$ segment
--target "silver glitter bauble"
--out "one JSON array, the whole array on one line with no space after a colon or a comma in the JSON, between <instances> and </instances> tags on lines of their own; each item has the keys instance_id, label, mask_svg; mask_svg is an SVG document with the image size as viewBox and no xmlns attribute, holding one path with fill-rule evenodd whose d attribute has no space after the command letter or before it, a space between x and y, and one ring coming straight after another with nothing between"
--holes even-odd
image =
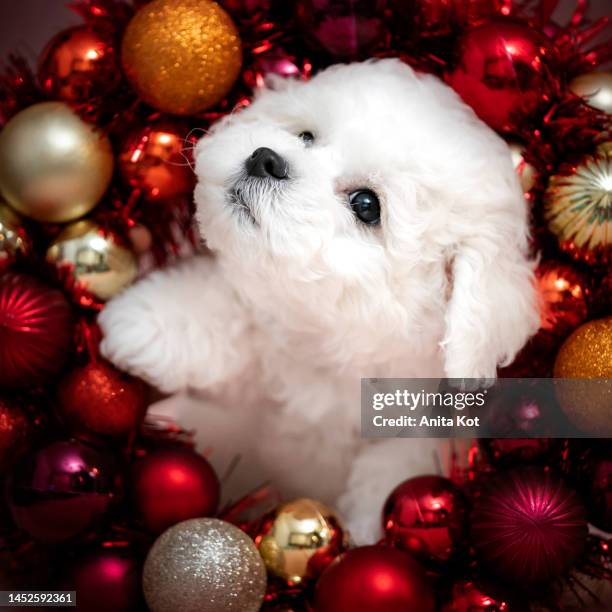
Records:
<instances>
[{"instance_id":1,"label":"silver glitter bauble","mask_svg":"<svg viewBox=\"0 0 612 612\"><path fill-rule=\"evenodd\" d=\"M263 601L266 588L266 572L263 562L253 541L241 530L225 521L209 518L199 518L182 522L170 528L157 538L148 555L143 570L143 591L151 612L258 612Z\"/></svg>"}]
</instances>

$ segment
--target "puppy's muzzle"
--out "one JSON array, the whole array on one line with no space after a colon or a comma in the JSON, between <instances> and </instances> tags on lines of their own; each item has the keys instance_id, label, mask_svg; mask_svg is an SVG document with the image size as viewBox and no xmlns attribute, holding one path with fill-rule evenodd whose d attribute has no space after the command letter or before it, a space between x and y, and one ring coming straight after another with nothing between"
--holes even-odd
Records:
<instances>
[{"instance_id":1,"label":"puppy's muzzle","mask_svg":"<svg viewBox=\"0 0 612 612\"><path fill-rule=\"evenodd\" d=\"M266 147L260 147L255 150L245 163L246 170L249 176L259 178L269 178L277 180L288 179L288 164L286 160L277 153L271 149Z\"/></svg>"}]
</instances>

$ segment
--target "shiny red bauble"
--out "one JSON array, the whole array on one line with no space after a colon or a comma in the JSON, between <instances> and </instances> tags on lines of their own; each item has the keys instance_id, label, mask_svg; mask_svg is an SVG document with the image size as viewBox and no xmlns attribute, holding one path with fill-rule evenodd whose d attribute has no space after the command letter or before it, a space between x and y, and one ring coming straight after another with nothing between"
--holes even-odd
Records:
<instances>
[{"instance_id":1,"label":"shiny red bauble","mask_svg":"<svg viewBox=\"0 0 612 612\"><path fill-rule=\"evenodd\" d=\"M72 310L62 293L49 287L33 277L21 274L8 273L0 278L0 388L29 388L50 382L63 367L71 347L73 326Z\"/></svg>"},{"instance_id":2,"label":"shiny red bauble","mask_svg":"<svg viewBox=\"0 0 612 612\"><path fill-rule=\"evenodd\" d=\"M542 34L525 25L508 21L494 21L466 33L459 42L453 67L447 76L447 81L480 118L494 129L503 132L515 132L527 117L547 101L546 95L550 88L551 76L547 66L550 49L548 39Z\"/></svg>"},{"instance_id":3,"label":"shiny red bauble","mask_svg":"<svg viewBox=\"0 0 612 612\"><path fill-rule=\"evenodd\" d=\"M31 428L29 420L23 408L19 405L17 401L11 399L0 397L0 473L2 473L7 466L13 463L18 454L26 447L27 441Z\"/></svg>"},{"instance_id":4,"label":"shiny red bauble","mask_svg":"<svg viewBox=\"0 0 612 612\"><path fill-rule=\"evenodd\" d=\"M388 4L387 0L297 0L296 5L296 19L307 43L314 49L325 53L335 59L350 59L362 57L384 39L386 32L384 12Z\"/></svg>"},{"instance_id":5,"label":"shiny red bauble","mask_svg":"<svg viewBox=\"0 0 612 612\"><path fill-rule=\"evenodd\" d=\"M256 56L252 64L243 70L243 79L246 85L252 89L260 88L264 86L269 78L273 76L277 77L307 80L312 72L312 65L308 59L304 58L300 58L280 47L275 47L270 50Z\"/></svg>"},{"instance_id":6,"label":"shiny red bauble","mask_svg":"<svg viewBox=\"0 0 612 612\"><path fill-rule=\"evenodd\" d=\"M114 436L123 436L135 430L143 420L147 408L145 384L140 380L123 373L104 361L97 361L72 370L59 384L57 413L64 424L74 433L91 433Z\"/></svg>"},{"instance_id":7,"label":"shiny red bauble","mask_svg":"<svg viewBox=\"0 0 612 612\"><path fill-rule=\"evenodd\" d=\"M434 596L428 579L420 565L406 553L398 550L381 546L368 546L350 550L326 569L316 585L314 612L337 612L341 611L362 612L405 612L409 610L417 610L421 612L434 612Z\"/></svg>"},{"instance_id":8,"label":"shiny red bauble","mask_svg":"<svg viewBox=\"0 0 612 612\"><path fill-rule=\"evenodd\" d=\"M44 50L40 59L38 72L41 86L49 98L77 104L85 102L94 97L112 94L112 90L119 84L121 78L113 38L111 34L98 31L88 26L77 26L60 32L52 39Z\"/></svg>"},{"instance_id":9,"label":"shiny red bauble","mask_svg":"<svg viewBox=\"0 0 612 612\"><path fill-rule=\"evenodd\" d=\"M502 598L492 595L489 588L483 585L470 580L461 580L456 582L452 585L450 593L439 608L440 612L508 612L512 609L508 602Z\"/></svg>"},{"instance_id":10,"label":"shiny red bauble","mask_svg":"<svg viewBox=\"0 0 612 612\"><path fill-rule=\"evenodd\" d=\"M583 551L588 533L585 509L577 495L560 478L549 473L543 468L529 467L499 473L487 483L476 497L471 518L471 540L481 566L502 581L523 585L544 582L558 577L571 567Z\"/></svg>"},{"instance_id":11,"label":"shiny red bauble","mask_svg":"<svg viewBox=\"0 0 612 612\"><path fill-rule=\"evenodd\" d=\"M212 516L217 512L220 496L220 484L216 474L206 459L191 449L179 447L171 447L163 449L154 450L134 463L131 482L132 498L132 507L136 516L147 530L158 533L179 522L192 518Z\"/></svg>"},{"instance_id":12,"label":"shiny red bauble","mask_svg":"<svg viewBox=\"0 0 612 612\"><path fill-rule=\"evenodd\" d=\"M62 542L81 534L94 526L107 510L116 493L117 483L114 462L108 454L75 440L55 442L28 455L15 466L9 481L8 497L13 517L17 525L36 539L46 542Z\"/></svg>"},{"instance_id":13,"label":"shiny red bauble","mask_svg":"<svg viewBox=\"0 0 612 612\"><path fill-rule=\"evenodd\" d=\"M123 181L132 188L141 190L144 198L150 201L167 200L192 194L195 184L195 176L192 166L192 150L196 142L195 136L191 135L188 127L180 121L168 120L160 120L151 124L134 130L126 138L121 146L118 159L119 170Z\"/></svg>"},{"instance_id":14,"label":"shiny red bauble","mask_svg":"<svg viewBox=\"0 0 612 612\"><path fill-rule=\"evenodd\" d=\"M436 564L448 561L465 539L466 515L466 501L462 493L449 479L437 476L422 476L410 479L401 484L390 494L383 507L383 526L388 544L409 552L417 559L426 564Z\"/></svg>"}]
</instances>

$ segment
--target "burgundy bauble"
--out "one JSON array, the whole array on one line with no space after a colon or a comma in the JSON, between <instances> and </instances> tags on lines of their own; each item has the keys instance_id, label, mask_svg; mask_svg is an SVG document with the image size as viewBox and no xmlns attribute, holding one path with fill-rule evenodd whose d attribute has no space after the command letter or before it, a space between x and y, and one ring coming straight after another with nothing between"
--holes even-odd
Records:
<instances>
[{"instance_id":1,"label":"burgundy bauble","mask_svg":"<svg viewBox=\"0 0 612 612\"><path fill-rule=\"evenodd\" d=\"M571 567L584 548L588 532L585 509L575 492L568 488L560 478L549 473L543 468L529 467L498 473L487 483L476 497L471 518L471 540L482 567L503 581L519 584L538 583L554 579Z\"/></svg>"},{"instance_id":2,"label":"burgundy bauble","mask_svg":"<svg viewBox=\"0 0 612 612\"><path fill-rule=\"evenodd\" d=\"M13 470L9 485L9 500L15 523L36 539L47 542L61 542L74 537L93 527L106 511L116 493L115 467L112 459L108 454L75 440L55 442L28 455Z\"/></svg>"},{"instance_id":3,"label":"burgundy bauble","mask_svg":"<svg viewBox=\"0 0 612 612\"><path fill-rule=\"evenodd\" d=\"M220 496L220 484L216 474L206 459L194 451L180 447L171 447L165 449L155 450L135 462L132 473L132 506L135 513L146 529L155 533L160 533L174 524L192 518L212 516L217 512Z\"/></svg>"},{"instance_id":4,"label":"burgundy bauble","mask_svg":"<svg viewBox=\"0 0 612 612\"><path fill-rule=\"evenodd\" d=\"M591 466L588 471L588 479L587 483L580 483L585 486L586 496L586 502L588 513L589 522L599 529L608 532L612 532L612 455L605 457L595 458Z\"/></svg>"},{"instance_id":5,"label":"burgundy bauble","mask_svg":"<svg viewBox=\"0 0 612 612\"><path fill-rule=\"evenodd\" d=\"M252 64L243 70L243 79L246 85L252 89L257 89L263 87L266 83L266 79L271 76L307 80L310 76L312 69L312 65L308 59L304 58L299 58L281 47L273 47L272 49L256 56Z\"/></svg>"},{"instance_id":6,"label":"burgundy bauble","mask_svg":"<svg viewBox=\"0 0 612 612\"><path fill-rule=\"evenodd\" d=\"M31 429L29 420L25 412L17 401L4 397L0 397L0 474L4 471L8 465L12 464L20 452L25 449Z\"/></svg>"},{"instance_id":7,"label":"burgundy bauble","mask_svg":"<svg viewBox=\"0 0 612 612\"><path fill-rule=\"evenodd\" d=\"M124 182L134 189L140 189L145 199L152 201L167 200L192 194L195 184L195 176L192 166L192 150L195 145L196 140L186 125L179 121L164 119L134 130L126 138L121 146L118 159L119 171Z\"/></svg>"},{"instance_id":8,"label":"burgundy bauble","mask_svg":"<svg viewBox=\"0 0 612 612\"><path fill-rule=\"evenodd\" d=\"M302 31L306 42L318 51L322 51L336 59L352 59L364 56L385 38L386 30L384 12L388 0L297 0L296 5L296 17L298 25Z\"/></svg>"},{"instance_id":9,"label":"burgundy bauble","mask_svg":"<svg viewBox=\"0 0 612 612\"><path fill-rule=\"evenodd\" d=\"M137 428L143 419L147 408L146 397L146 387L143 382L118 370L105 361L97 361L72 370L59 384L58 397L59 401L57 409L60 419L75 433L89 432L103 435L118 436L126 435Z\"/></svg>"},{"instance_id":10,"label":"burgundy bauble","mask_svg":"<svg viewBox=\"0 0 612 612\"><path fill-rule=\"evenodd\" d=\"M113 37L110 33L104 33L87 26L77 26L60 32L49 42L40 59L38 72L41 86L49 98L77 104L83 103L104 95L111 95L121 79Z\"/></svg>"},{"instance_id":11,"label":"burgundy bauble","mask_svg":"<svg viewBox=\"0 0 612 612\"><path fill-rule=\"evenodd\" d=\"M479 117L495 130L512 133L523 123L524 119L545 103L551 80L547 65L547 57L550 53L548 38L525 25L512 22L494 21L466 33L458 44L454 67L447 76L448 82L473 109Z\"/></svg>"},{"instance_id":12,"label":"burgundy bauble","mask_svg":"<svg viewBox=\"0 0 612 612\"><path fill-rule=\"evenodd\" d=\"M459 580L452 585L449 595L444 600L439 609L442 612L510 612L512 608L507 601L502 598L492 595L490 588L485 585L469 580Z\"/></svg>"},{"instance_id":13,"label":"burgundy bauble","mask_svg":"<svg viewBox=\"0 0 612 612\"><path fill-rule=\"evenodd\" d=\"M461 492L449 479L437 476L423 476L410 479L401 484L390 494L383 507L383 526L388 544L409 552L417 559L426 564L436 564L448 561L453 555L464 539L465 534L466 502Z\"/></svg>"},{"instance_id":14,"label":"burgundy bauble","mask_svg":"<svg viewBox=\"0 0 612 612\"><path fill-rule=\"evenodd\" d=\"M132 612L145 609L141 586L142 559L132 547L121 542L107 541L97 549L79 558L68 570L68 574L61 582L61 590L75 590L77 594L77 609L86 612Z\"/></svg>"},{"instance_id":15,"label":"burgundy bauble","mask_svg":"<svg viewBox=\"0 0 612 612\"><path fill-rule=\"evenodd\" d=\"M364 612L403 612L416 609L420 612L434 612L434 597L428 578L421 567L406 553L396 549L379 546L366 546L348 551L326 569L316 585L314 612L337 612L341 611Z\"/></svg>"},{"instance_id":16,"label":"burgundy bauble","mask_svg":"<svg viewBox=\"0 0 612 612\"><path fill-rule=\"evenodd\" d=\"M31 276L10 273L0 277L0 387L11 388L32 387L49 382L62 369L71 346L73 323L71 308L61 292L47 286Z\"/></svg>"}]
</instances>

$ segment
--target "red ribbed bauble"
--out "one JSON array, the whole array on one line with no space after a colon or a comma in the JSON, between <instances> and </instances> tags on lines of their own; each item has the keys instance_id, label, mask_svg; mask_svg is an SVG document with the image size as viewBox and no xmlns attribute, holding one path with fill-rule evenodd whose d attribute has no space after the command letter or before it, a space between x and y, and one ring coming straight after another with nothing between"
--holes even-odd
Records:
<instances>
[{"instance_id":1,"label":"red ribbed bauble","mask_svg":"<svg viewBox=\"0 0 612 612\"><path fill-rule=\"evenodd\" d=\"M16 401L6 398L0 397L0 474L9 465L12 463L21 450L25 448L28 436L31 429L30 423L24 411Z\"/></svg>"},{"instance_id":2,"label":"red ribbed bauble","mask_svg":"<svg viewBox=\"0 0 612 612\"><path fill-rule=\"evenodd\" d=\"M153 451L136 462L133 467L132 478L132 506L136 515L148 530L155 533L160 533L174 524L192 518L213 516L217 512L220 496L220 484L216 474L206 459L194 451L180 447L171 447Z\"/></svg>"},{"instance_id":3,"label":"red ribbed bauble","mask_svg":"<svg viewBox=\"0 0 612 612\"><path fill-rule=\"evenodd\" d=\"M0 277L0 387L9 388L28 388L49 382L63 367L72 342L73 321L71 308L61 292L45 285L36 279L27 275L10 273Z\"/></svg>"},{"instance_id":4,"label":"red ribbed bauble","mask_svg":"<svg viewBox=\"0 0 612 612\"><path fill-rule=\"evenodd\" d=\"M319 612L405 612L412 610L423 612L434 612L434 596L428 579L420 565L406 553L396 549L379 546L367 546L348 551L326 569L316 585L314 611Z\"/></svg>"},{"instance_id":5,"label":"red ribbed bauble","mask_svg":"<svg viewBox=\"0 0 612 612\"><path fill-rule=\"evenodd\" d=\"M459 43L454 67L450 72L447 79L449 83L482 120L495 130L505 132L515 132L525 118L545 102L551 76L547 68L547 57L550 53L548 38L528 26L513 22L493 21L466 33Z\"/></svg>"},{"instance_id":6,"label":"red ribbed bauble","mask_svg":"<svg viewBox=\"0 0 612 612\"><path fill-rule=\"evenodd\" d=\"M439 608L440 612L510 612L512 608L507 601L492 595L489 588L481 584L476 583L470 580L460 580L453 584L449 595Z\"/></svg>"},{"instance_id":7,"label":"red ribbed bauble","mask_svg":"<svg viewBox=\"0 0 612 612\"><path fill-rule=\"evenodd\" d=\"M90 432L103 435L120 436L125 435L136 429L143 419L147 409L146 398L146 388L143 382L120 371L104 361L96 361L71 371L59 385L59 399L58 412L62 421L75 433Z\"/></svg>"},{"instance_id":8,"label":"red ribbed bauble","mask_svg":"<svg viewBox=\"0 0 612 612\"><path fill-rule=\"evenodd\" d=\"M471 521L471 540L482 567L503 581L519 584L544 582L558 577L571 567L583 550L588 533L585 510L576 493L567 487L561 479L540 468L533 467L513 470L499 473L488 482L475 500Z\"/></svg>"},{"instance_id":9,"label":"red ribbed bauble","mask_svg":"<svg viewBox=\"0 0 612 612\"><path fill-rule=\"evenodd\" d=\"M438 564L448 561L465 538L466 520L466 502L461 492L449 479L437 476L422 476L410 479L401 484L390 494L383 508L383 527L389 544L411 553L418 560L427 564Z\"/></svg>"}]
</instances>

